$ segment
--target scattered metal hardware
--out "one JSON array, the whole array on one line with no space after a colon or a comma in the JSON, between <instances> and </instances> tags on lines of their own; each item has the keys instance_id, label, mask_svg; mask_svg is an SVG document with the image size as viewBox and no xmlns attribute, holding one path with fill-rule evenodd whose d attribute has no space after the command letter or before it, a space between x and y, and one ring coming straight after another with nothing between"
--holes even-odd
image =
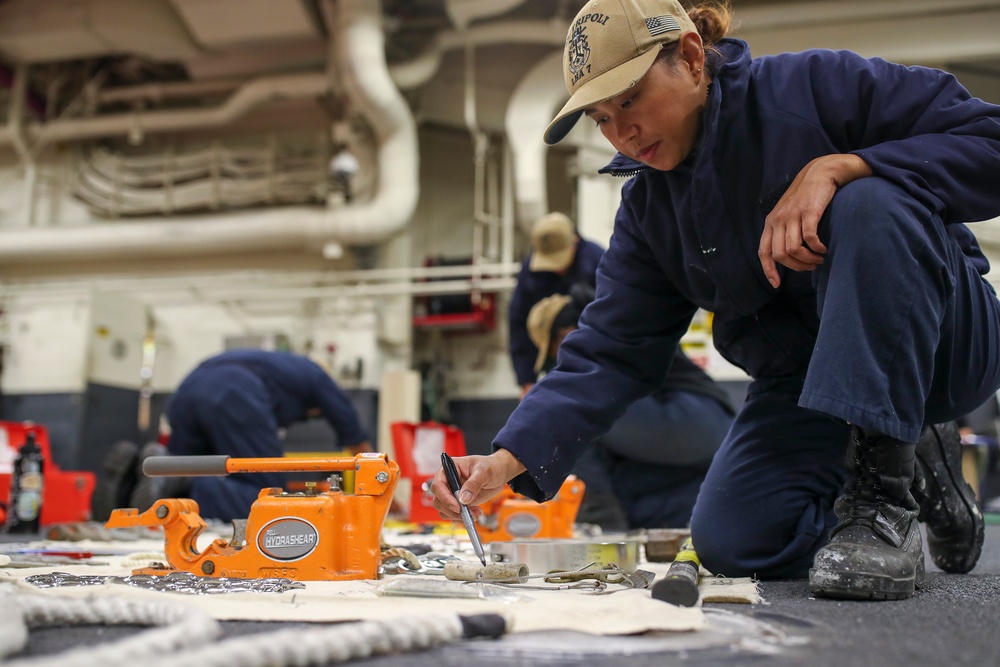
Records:
<instances>
[{"instance_id":1,"label":"scattered metal hardware","mask_svg":"<svg viewBox=\"0 0 1000 667\"><path fill-rule=\"evenodd\" d=\"M600 581L595 580L593 581L580 581L572 584L568 583L547 586L516 583L492 582L485 584L478 582L464 582L464 585L484 585L508 588L513 590L546 591L581 590L587 593L597 594L605 592L608 585Z\"/></svg>"},{"instance_id":2,"label":"scattered metal hardware","mask_svg":"<svg viewBox=\"0 0 1000 667\"><path fill-rule=\"evenodd\" d=\"M616 584L621 585L625 588L648 588L655 577L654 573L642 570L627 571L615 563L607 563L593 562L579 569L570 571L556 571L550 572L544 576L544 581L548 583L564 583L592 579L608 584Z\"/></svg>"},{"instance_id":3,"label":"scattered metal hardware","mask_svg":"<svg viewBox=\"0 0 1000 667\"><path fill-rule=\"evenodd\" d=\"M621 584L624 580L624 570L615 564L605 564L598 562L592 562L577 570L565 571L554 571L547 573L544 577L544 581L548 583L565 583L590 579L594 579L609 584Z\"/></svg>"},{"instance_id":4,"label":"scattered metal hardware","mask_svg":"<svg viewBox=\"0 0 1000 667\"><path fill-rule=\"evenodd\" d=\"M449 561L460 560L458 557L440 552L430 552L416 558L416 563L411 559L403 557L393 564L384 562L385 574L415 574L444 575L446 565Z\"/></svg>"},{"instance_id":5,"label":"scattered metal hardware","mask_svg":"<svg viewBox=\"0 0 1000 667\"><path fill-rule=\"evenodd\" d=\"M624 579L623 584L627 584L630 588L641 589L649 588L652 585L655 578L655 573L644 570L638 569L633 572L624 571Z\"/></svg>"},{"instance_id":6,"label":"scattered metal hardware","mask_svg":"<svg viewBox=\"0 0 1000 667\"><path fill-rule=\"evenodd\" d=\"M163 576L149 575L112 576L90 575L77 575L61 572L54 572L26 577L23 581L40 588L50 588L80 586L95 586L109 584L122 584L149 590L189 594L216 594L245 592L268 593L282 593L292 589L304 589L306 584L285 578L242 579L219 577L214 578L202 577L186 572L174 572Z\"/></svg>"},{"instance_id":7,"label":"scattered metal hardware","mask_svg":"<svg viewBox=\"0 0 1000 667\"><path fill-rule=\"evenodd\" d=\"M409 570L418 570L422 568L422 564L417 555L408 549L400 547L383 547L382 553L383 565L383 573L388 574L388 573L397 574L402 573L402 568L404 563Z\"/></svg>"}]
</instances>

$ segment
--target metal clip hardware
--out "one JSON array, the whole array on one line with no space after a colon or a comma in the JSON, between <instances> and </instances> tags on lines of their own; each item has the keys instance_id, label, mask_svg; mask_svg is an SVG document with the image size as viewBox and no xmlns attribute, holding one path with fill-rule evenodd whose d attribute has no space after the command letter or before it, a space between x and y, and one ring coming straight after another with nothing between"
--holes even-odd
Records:
<instances>
[{"instance_id":1,"label":"metal clip hardware","mask_svg":"<svg viewBox=\"0 0 1000 667\"><path fill-rule=\"evenodd\" d=\"M127 577L91 575L75 575L62 572L54 572L26 577L23 581L40 588L49 588L73 586L91 586L109 584L123 584L143 589L189 594L213 594L246 592L269 593L282 593L291 589L304 589L306 584L283 578L263 578L251 579L199 577L188 572L174 572L165 576L143 575L131 575Z\"/></svg>"}]
</instances>

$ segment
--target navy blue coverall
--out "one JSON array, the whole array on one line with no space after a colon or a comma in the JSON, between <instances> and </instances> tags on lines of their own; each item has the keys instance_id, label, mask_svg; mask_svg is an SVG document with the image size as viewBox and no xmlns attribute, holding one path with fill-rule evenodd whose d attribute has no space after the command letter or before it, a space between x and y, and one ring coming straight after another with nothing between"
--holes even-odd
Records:
<instances>
[{"instance_id":1,"label":"navy blue coverall","mask_svg":"<svg viewBox=\"0 0 1000 667\"><path fill-rule=\"evenodd\" d=\"M770 578L804 577L836 521L832 508L844 482L849 423L915 443L923 424L951 420L982 404L1000 385L1000 304L984 276L989 266L966 223L1000 215L1000 108L974 98L948 73L823 49L751 59L746 43L728 38L719 42L697 148L673 171L657 171L618 155L607 170L627 177L611 243L598 268L597 295L560 349L558 364L522 400L492 445L513 453L528 469L511 482L515 490L540 500L552 496L584 447L609 428L633 401L661 385L672 355L698 306L715 313L713 337L719 353L753 377L747 398L710 468L695 506L691 529L703 565L716 574ZM828 249L824 264L812 272L794 272L779 265L781 285L774 289L765 278L757 254L765 218L799 171L815 157L841 153L858 154L875 173L839 189L820 223L820 237Z\"/></svg>"},{"instance_id":2,"label":"navy blue coverall","mask_svg":"<svg viewBox=\"0 0 1000 667\"><path fill-rule=\"evenodd\" d=\"M572 285L582 283L595 287L597 266L605 249L593 242L578 238L573 263L565 273L546 271L533 272L529 269L530 257L526 258L518 275L516 287L512 295L508 313L509 331L509 350L518 386L534 383L536 378L535 366L538 350L528 335L527 319L532 307L544 298L556 294L568 294Z\"/></svg>"},{"instance_id":3,"label":"navy blue coverall","mask_svg":"<svg viewBox=\"0 0 1000 667\"><path fill-rule=\"evenodd\" d=\"M309 418L309 412L318 409L337 434L338 446L345 447L367 441L368 437L350 400L321 367L306 357L289 353L257 350L231 350L205 360L184 379L170 400L165 412L172 431L166 448L172 455L228 455L234 457L281 457L285 453L278 429ZM228 521L246 517L261 488L285 486L285 475L280 473L231 474L225 477L193 477L191 496L198 504L202 516Z\"/></svg>"}]
</instances>

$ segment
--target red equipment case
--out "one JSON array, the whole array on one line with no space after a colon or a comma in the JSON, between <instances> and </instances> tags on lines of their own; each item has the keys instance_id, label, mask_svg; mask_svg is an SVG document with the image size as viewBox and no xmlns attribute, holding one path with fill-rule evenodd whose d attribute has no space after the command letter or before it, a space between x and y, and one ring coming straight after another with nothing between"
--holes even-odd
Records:
<instances>
[{"instance_id":1,"label":"red equipment case","mask_svg":"<svg viewBox=\"0 0 1000 667\"><path fill-rule=\"evenodd\" d=\"M453 457L466 456L465 437L459 428L430 421L418 423L404 422L395 422L390 425L395 459L400 468L400 477L409 480L411 487L408 520L415 523L443 521L432 505L432 497L423 487L424 483L429 481L441 466L440 455L443 451Z\"/></svg>"},{"instance_id":2,"label":"red equipment case","mask_svg":"<svg viewBox=\"0 0 1000 667\"><path fill-rule=\"evenodd\" d=\"M29 432L35 433L36 444L40 447L44 461L42 506L40 524L44 526L54 524L89 520L91 515L91 497L96 481L94 473L82 471L62 471L52 458L47 428L31 422L14 422L0 421L0 502L4 503L0 510L0 525L6 521L6 508L9 497L13 463Z\"/></svg>"}]
</instances>

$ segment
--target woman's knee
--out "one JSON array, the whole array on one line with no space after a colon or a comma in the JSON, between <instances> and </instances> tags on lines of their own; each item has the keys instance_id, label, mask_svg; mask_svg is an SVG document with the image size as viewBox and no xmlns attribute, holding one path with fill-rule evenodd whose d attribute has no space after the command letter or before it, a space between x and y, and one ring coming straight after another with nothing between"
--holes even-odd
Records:
<instances>
[{"instance_id":1,"label":"woman's knee","mask_svg":"<svg viewBox=\"0 0 1000 667\"><path fill-rule=\"evenodd\" d=\"M757 543L757 531L748 527L745 529L729 522L716 520L701 513L696 506L691 519L692 543L704 568L714 574L726 576L748 576L746 569L748 558L744 552L748 545Z\"/></svg>"},{"instance_id":2,"label":"woman's knee","mask_svg":"<svg viewBox=\"0 0 1000 667\"><path fill-rule=\"evenodd\" d=\"M764 579L798 578L807 576L815 552L825 543L833 516L828 507L817 499L804 505L785 502L772 504L758 503L756 507L744 506L749 511L741 511L739 504L725 511L708 512L700 497L692 516L691 529L694 547L704 567L713 574L734 577L752 577Z\"/></svg>"},{"instance_id":3,"label":"woman's knee","mask_svg":"<svg viewBox=\"0 0 1000 667\"><path fill-rule=\"evenodd\" d=\"M932 217L930 212L898 186L881 178L871 177L856 180L839 189L828 207L828 215L824 216L824 222L829 224L828 234L846 234L853 244L861 233L866 239L886 234L905 233L900 224L908 220L921 222L913 230L922 229ZM821 222L821 238L824 236Z\"/></svg>"}]
</instances>

